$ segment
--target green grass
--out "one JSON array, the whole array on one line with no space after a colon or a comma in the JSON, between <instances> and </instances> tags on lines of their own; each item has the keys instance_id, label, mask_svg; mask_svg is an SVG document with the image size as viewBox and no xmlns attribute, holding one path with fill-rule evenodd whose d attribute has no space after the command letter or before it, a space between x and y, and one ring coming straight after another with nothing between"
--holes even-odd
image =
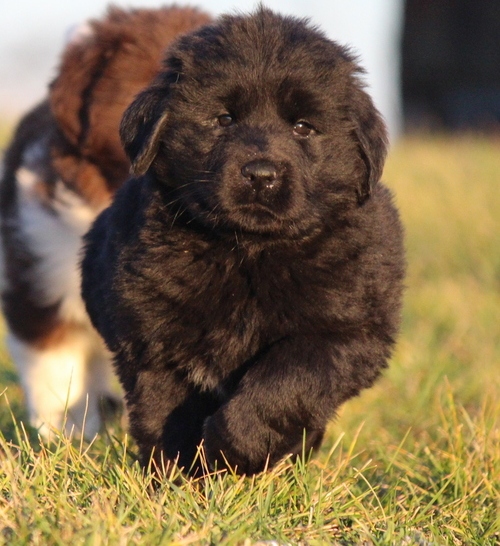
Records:
<instances>
[{"instance_id":1,"label":"green grass","mask_svg":"<svg viewBox=\"0 0 500 546\"><path fill-rule=\"evenodd\" d=\"M390 368L377 386L344 405L330 428L323 448L309 463L285 461L271 472L250 479L222 474L197 483L173 474L155 490L148 474L143 475L135 460L135 448L119 425L111 425L107 433L90 445L61 438L49 446L41 446L32 431L20 423L26 417L16 377L5 351L0 356L0 422L0 544L172 544L255 545L267 540L285 544L499 545L500 541L500 141L476 137L407 138L391 152L384 178L394 190L406 228L409 265L402 334Z\"/></svg>"}]
</instances>

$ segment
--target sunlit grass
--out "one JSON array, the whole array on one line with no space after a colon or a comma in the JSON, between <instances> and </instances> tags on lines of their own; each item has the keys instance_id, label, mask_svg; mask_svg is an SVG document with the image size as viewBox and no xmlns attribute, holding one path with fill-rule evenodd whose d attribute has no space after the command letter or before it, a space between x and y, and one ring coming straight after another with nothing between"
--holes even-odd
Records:
<instances>
[{"instance_id":1,"label":"sunlit grass","mask_svg":"<svg viewBox=\"0 0 500 546\"><path fill-rule=\"evenodd\" d=\"M40 446L33 431L18 422L26 417L16 376L5 352L0 352L0 391L7 390L0 400L1 453L0 458L0 542L11 544L221 544L250 546L264 540L275 540L282 544L388 544L401 545L460 544L496 545L500 540L500 140L470 137L405 138L391 153L384 177L395 193L407 231L408 273L401 338L389 369L377 386L344 405L330 429L323 447L308 465L286 461L273 471L250 480L222 474L196 484L176 474L156 489L151 488L151 477L140 470L135 461L135 448L118 425L90 446L60 438L51 446Z\"/></svg>"}]
</instances>

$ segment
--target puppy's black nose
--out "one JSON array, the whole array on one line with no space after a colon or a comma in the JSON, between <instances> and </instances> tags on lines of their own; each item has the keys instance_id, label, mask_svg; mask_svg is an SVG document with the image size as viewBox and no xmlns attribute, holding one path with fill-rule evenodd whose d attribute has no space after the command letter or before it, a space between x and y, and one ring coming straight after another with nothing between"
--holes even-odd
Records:
<instances>
[{"instance_id":1,"label":"puppy's black nose","mask_svg":"<svg viewBox=\"0 0 500 546\"><path fill-rule=\"evenodd\" d=\"M277 167L273 162L266 160L253 160L242 167L241 172L244 177L248 179L255 188L255 189L259 190L265 187L271 188L277 180L278 176L278 171Z\"/></svg>"}]
</instances>

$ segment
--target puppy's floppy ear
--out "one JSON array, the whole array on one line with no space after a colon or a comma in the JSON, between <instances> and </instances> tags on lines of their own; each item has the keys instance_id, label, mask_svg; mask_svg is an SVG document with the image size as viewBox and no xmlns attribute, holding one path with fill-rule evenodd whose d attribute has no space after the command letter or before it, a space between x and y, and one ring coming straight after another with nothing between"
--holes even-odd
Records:
<instances>
[{"instance_id":1,"label":"puppy's floppy ear","mask_svg":"<svg viewBox=\"0 0 500 546\"><path fill-rule=\"evenodd\" d=\"M362 180L358 193L359 202L362 203L368 199L374 186L381 178L385 160L387 153L388 139L386 127L381 115L374 105L369 95L361 88L358 81L354 92L351 97L351 119L354 125L354 134L359 144L360 153L366 168L366 173Z\"/></svg>"},{"instance_id":2,"label":"puppy's floppy ear","mask_svg":"<svg viewBox=\"0 0 500 546\"><path fill-rule=\"evenodd\" d=\"M168 121L168 89L163 85L153 85L139 94L125 112L120 125L120 137L125 150L131 162L131 170L134 175L139 176L146 173L154 159L158 151L160 135Z\"/></svg>"}]
</instances>

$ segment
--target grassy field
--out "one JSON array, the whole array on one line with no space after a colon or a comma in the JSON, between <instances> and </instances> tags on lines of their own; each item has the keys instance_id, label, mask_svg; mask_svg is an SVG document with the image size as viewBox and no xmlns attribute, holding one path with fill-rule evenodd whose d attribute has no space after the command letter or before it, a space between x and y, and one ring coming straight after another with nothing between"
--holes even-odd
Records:
<instances>
[{"instance_id":1,"label":"grassy field","mask_svg":"<svg viewBox=\"0 0 500 546\"><path fill-rule=\"evenodd\" d=\"M427 137L405 139L391 152L384 177L395 193L406 228L409 267L402 334L390 368L376 387L344 405L320 452L308 463L286 461L271 472L251 479L219 474L196 484L174 474L155 491L137 466L134 447L118 424L89 446L61 438L49 447L39 445L34 434L20 423L25 415L15 373L4 351L0 354L0 429L0 543L54 545L200 544L253 546L257 544L420 545L500 545L500 139Z\"/></svg>"}]
</instances>

